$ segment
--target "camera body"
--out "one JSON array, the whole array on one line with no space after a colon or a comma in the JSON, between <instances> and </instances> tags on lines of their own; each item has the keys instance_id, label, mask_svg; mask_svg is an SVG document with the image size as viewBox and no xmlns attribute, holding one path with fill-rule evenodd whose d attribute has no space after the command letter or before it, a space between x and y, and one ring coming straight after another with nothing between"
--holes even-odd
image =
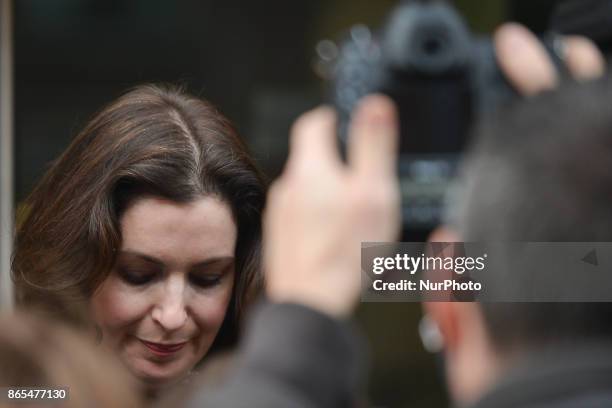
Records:
<instances>
[{"instance_id":1,"label":"camera body","mask_svg":"<svg viewBox=\"0 0 612 408\"><path fill-rule=\"evenodd\" d=\"M391 14L380 35L374 36L366 26L356 26L351 29L349 38L342 44L332 72L331 99L338 112L341 145L345 142L351 113L361 97L371 93L385 93L397 103L400 120L400 134L399 170L404 230L429 230L440 222L447 190L456 173L461 154L467 142L471 127L475 120L518 96L502 74L496 62L493 46L489 38L472 36L460 15L444 1L403 1ZM550 53L554 56L553 36L542 40Z\"/></svg>"}]
</instances>

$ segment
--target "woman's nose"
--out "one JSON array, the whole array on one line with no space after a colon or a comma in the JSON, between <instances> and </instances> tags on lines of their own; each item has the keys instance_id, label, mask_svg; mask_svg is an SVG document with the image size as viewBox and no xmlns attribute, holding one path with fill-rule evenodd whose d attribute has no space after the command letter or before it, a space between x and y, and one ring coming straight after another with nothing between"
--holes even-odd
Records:
<instances>
[{"instance_id":1,"label":"woman's nose","mask_svg":"<svg viewBox=\"0 0 612 408\"><path fill-rule=\"evenodd\" d=\"M168 280L164 286L164 289L159 300L152 311L152 319L166 330L171 331L177 330L184 326L187 320L187 316L185 296L186 285L183 283L181 278L168 277Z\"/></svg>"}]
</instances>

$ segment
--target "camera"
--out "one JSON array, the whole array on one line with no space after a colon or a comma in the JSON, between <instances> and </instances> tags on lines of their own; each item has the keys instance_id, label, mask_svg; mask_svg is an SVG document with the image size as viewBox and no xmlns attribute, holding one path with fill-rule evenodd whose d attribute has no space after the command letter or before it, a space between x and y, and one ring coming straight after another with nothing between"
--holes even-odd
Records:
<instances>
[{"instance_id":1,"label":"camera","mask_svg":"<svg viewBox=\"0 0 612 408\"><path fill-rule=\"evenodd\" d=\"M473 124L479 119L519 96L498 68L491 38L472 35L461 17L450 4L444 1L407 0L400 3L391 13L380 31L374 34L368 27L360 25L352 27L346 40L332 53L333 43L320 42L318 51L321 58L334 61L327 75L330 79L329 98L338 112L338 132L341 145L345 144L351 112L362 97L371 93L383 93L391 97L397 105L400 119L400 147L398 168L402 201L403 231L428 231L440 223L448 189L454 177ZM585 15L592 15L594 8L567 11L567 4L577 2L573 0L558 9L554 17L561 25L577 21L586 22L586 28L591 28L600 23L600 16L585 20ZM560 42L554 32L564 32L551 27L550 32L540 38L559 70L563 71ZM610 8L611 1L590 1ZM612 8L603 17L612 17Z\"/></svg>"}]
</instances>

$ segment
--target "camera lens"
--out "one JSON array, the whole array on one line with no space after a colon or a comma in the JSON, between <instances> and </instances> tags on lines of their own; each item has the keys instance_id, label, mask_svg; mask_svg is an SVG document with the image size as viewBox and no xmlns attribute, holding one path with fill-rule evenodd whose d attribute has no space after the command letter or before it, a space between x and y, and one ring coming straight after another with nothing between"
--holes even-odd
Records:
<instances>
[{"instance_id":1,"label":"camera lens","mask_svg":"<svg viewBox=\"0 0 612 408\"><path fill-rule=\"evenodd\" d=\"M434 76L461 69L466 65L469 57L470 41L468 32L460 17L451 9L441 3L426 4L406 2L402 4L392 16L384 32L383 45L383 51L386 65L391 69L400 73L414 72L421 74Z\"/></svg>"},{"instance_id":2,"label":"camera lens","mask_svg":"<svg viewBox=\"0 0 612 408\"><path fill-rule=\"evenodd\" d=\"M435 38L429 38L424 41L422 45L423 52L428 55L434 55L441 51L443 47L442 43L439 39Z\"/></svg>"},{"instance_id":3,"label":"camera lens","mask_svg":"<svg viewBox=\"0 0 612 408\"><path fill-rule=\"evenodd\" d=\"M427 73L439 73L447 70L453 67L457 60L457 50L454 49L452 40L445 26L437 25L421 26L419 31L415 30L412 34L413 38L408 42L408 52L405 57L407 65L412 68Z\"/></svg>"}]
</instances>

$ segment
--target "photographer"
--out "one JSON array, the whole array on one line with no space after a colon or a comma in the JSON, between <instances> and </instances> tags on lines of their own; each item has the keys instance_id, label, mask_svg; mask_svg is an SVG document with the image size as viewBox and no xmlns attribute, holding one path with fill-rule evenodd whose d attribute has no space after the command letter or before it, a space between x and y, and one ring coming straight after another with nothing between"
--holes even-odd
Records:
<instances>
[{"instance_id":1,"label":"photographer","mask_svg":"<svg viewBox=\"0 0 612 408\"><path fill-rule=\"evenodd\" d=\"M351 126L347 165L343 165L334 148L334 113L322 107L299 118L292 132L291 153L285 172L270 192L264 231L268 303L260 308L250 322L250 329L233 373L222 388L200 391L189 406L268 407L333 407L358 405L359 346L343 320L349 316L359 296L360 241L390 241L397 236L399 197L395 168L397 121L392 102L382 96L369 96L361 102ZM597 226L603 209L612 206L609 178L611 157L608 139L611 131L609 104L612 89L608 83L573 86L562 92L533 97L484 130L501 132L504 137L520 136L521 151L487 141L482 134L466 165L469 187L452 226L436 230L432 241L485 240L610 240L610 229ZM602 305L482 305L474 303L432 303L424 306L443 343L450 393L457 404L481 407L523 406L588 407L602 406L612 400L612 334L604 317L610 315L609 307ZM515 87L527 97L555 87L560 80L543 49L532 34L518 25L505 25L495 35L495 45L500 65ZM492 154L528 168L543 156L539 134L546 134L548 140L559 133L558 147L539 168L545 169L550 184L558 187L553 195L512 196L513 191L487 188L507 182L486 159ZM576 79L586 80L603 74L603 59L589 42L580 38L565 39L564 61ZM571 137L584 136L584 149L597 155L591 171L579 172L569 182L560 168L575 156ZM522 216L513 220L500 208L488 204L502 201ZM578 207L554 205L569 198L585 201ZM528 177L515 182L531 186L526 191L538 191ZM574 221L576 210L581 210L579 223ZM584 176L596 177L586 186ZM562 224L559 216L575 222ZM539 350L551 346L546 354ZM530 151L542 154L522 154Z\"/></svg>"}]
</instances>

